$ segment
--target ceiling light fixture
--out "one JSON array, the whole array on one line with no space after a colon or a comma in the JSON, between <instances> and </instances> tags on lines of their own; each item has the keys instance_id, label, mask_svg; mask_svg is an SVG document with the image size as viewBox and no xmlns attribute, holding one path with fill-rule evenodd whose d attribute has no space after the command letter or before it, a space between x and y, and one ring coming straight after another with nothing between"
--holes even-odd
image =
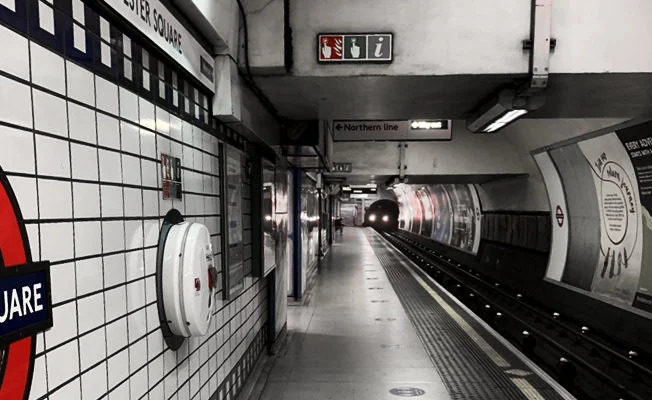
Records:
<instances>
[{"instance_id":1,"label":"ceiling light fixture","mask_svg":"<svg viewBox=\"0 0 652 400\"><path fill-rule=\"evenodd\" d=\"M542 93L539 93L527 96L519 96L515 90L508 89L504 89L488 103L479 109L471 118L467 120L467 128L471 131L477 133L493 133L497 131L531 111L538 109L544 104L545 98Z\"/></svg>"}]
</instances>

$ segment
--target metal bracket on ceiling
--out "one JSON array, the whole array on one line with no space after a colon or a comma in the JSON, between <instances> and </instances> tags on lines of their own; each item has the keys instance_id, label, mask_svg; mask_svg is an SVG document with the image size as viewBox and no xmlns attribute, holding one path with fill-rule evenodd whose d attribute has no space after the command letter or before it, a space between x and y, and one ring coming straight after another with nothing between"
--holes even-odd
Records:
<instances>
[{"instance_id":1,"label":"metal bracket on ceiling","mask_svg":"<svg viewBox=\"0 0 652 400\"><path fill-rule=\"evenodd\" d=\"M401 180L402 181L405 177L405 170L407 169L406 160L406 154L407 143L403 142L399 142L399 167L398 165L399 173L399 180Z\"/></svg>"},{"instance_id":2,"label":"metal bracket on ceiling","mask_svg":"<svg viewBox=\"0 0 652 400\"><path fill-rule=\"evenodd\" d=\"M541 90L547 87L549 78L549 66L551 49L556 46L556 40L551 38L551 27L552 5L553 0L532 0L531 33L530 43L531 48L530 55L530 78L528 83L519 92L523 95L527 95Z\"/></svg>"}]
</instances>

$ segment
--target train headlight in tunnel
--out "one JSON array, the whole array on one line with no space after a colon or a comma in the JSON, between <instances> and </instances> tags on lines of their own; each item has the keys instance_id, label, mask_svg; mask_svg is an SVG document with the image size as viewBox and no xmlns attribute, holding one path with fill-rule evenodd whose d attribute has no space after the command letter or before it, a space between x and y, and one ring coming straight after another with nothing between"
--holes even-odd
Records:
<instances>
[{"instance_id":1,"label":"train headlight in tunnel","mask_svg":"<svg viewBox=\"0 0 652 400\"><path fill-rule=\"evenodd\" d=\"M376 215L374 214L370 214L368 218L370 222L372 222L376 221Z\"/></svg>"},{"instance_id":2,"label":"train headlight in tunnel","mask_svg":"<svg viewBox=\"0 0 652 400\"><path fill-rule=\"evenodd\" d=\"M384 222L388 222L389 221L389 217L388 215L384 215L382 218L383 223Z\"/></svg>"}]
</instances>

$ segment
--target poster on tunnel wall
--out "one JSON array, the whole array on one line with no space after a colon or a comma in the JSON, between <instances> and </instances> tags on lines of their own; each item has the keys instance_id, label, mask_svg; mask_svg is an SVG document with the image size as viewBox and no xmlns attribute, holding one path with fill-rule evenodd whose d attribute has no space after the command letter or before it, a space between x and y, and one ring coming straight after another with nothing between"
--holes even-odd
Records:
<instances>
[{"instance_id":1,"label":"poster on tunnel wall","mask_svg":"<svg viewBox=\"0 0 652 400\"><path fill-rule=\"evenodd\" d=\"M423 213L421 201L412 187L410 187L407 194L409 200L412 218L411 227L411 232L416 234L420 234L423 217Z\"/></svg>"},{"instance_id":2,"label":"poster on tunnel wall","mask_svg":"<svg viewBox=\"0 0 652 400\"><path fill-rule=\"evenodd\" d=\"M634 168L618 136L614 132L610 134L579 142L578 145L592 171L599 208L600 228L600 252L593 276L591 291L596 294L632 305L637 290L642 260L642 224L638 185Z\"/></svg>"},{"instance_id":3,"label":"poster on tunnel wall","mask_svg":"<svg viewBox=\"0 0 652 400\"><path fill-rule=\"evenodd\" d=\"M633 305L638 308L652 312L652 218L651 214L652 208L652 123L647 123L620 130L616 132L625 149L634 168L641 208L640 216L642 236L641 240L643 249L639 282Z\"/></svg>"},{"instance_id":4,"label":"poster on tunnel wall","mask_svg":"<svg viewBox=\"0 0 652 400\"><path fill-rule=\"evenodd\" d=\"M445 189L449 194L453 218L453 224L450 244L465 251L472 252L477 252L476 243L476 220L475 216L476 212L475 208L474 199L469 185L455 184L453 185L444 185Z\"/></svg>"},{"instance_id":5,"label":"poster on tunnel wall","mask_svg":"<svg viewBox=\"0 0 652 400\"><path fill-rule=\"evenodd\" d=\"M439 242L446 244L450 244L452 224L452 213L450 201L447 193L442 185L430 185L429 190L431 197L431 202L433 206L433 229L431 238Z\"/></svg>"}]
</instances>

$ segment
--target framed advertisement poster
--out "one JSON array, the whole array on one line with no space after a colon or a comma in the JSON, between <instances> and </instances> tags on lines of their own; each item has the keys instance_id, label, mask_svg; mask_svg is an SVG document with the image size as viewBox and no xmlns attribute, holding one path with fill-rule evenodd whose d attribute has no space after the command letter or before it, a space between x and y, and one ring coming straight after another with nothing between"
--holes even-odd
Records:
<instances>
[{"instance_id":1,"label":"framed advertisement poster","mask_svg":"<svg viewBox=\"0 0 652 400\"><path fill-rule=\"evenodd\" d=\"M242 204L243 194L243 156L242 152L228 145L225 148L225 169L226 177L225 181L227 234L226 236L227 252L227 261L228 273L226 274L228 285L228 295L230 297L240 292L244 287L244 256L243 233L243 208Z\"/></svg>"}]
</instances>

